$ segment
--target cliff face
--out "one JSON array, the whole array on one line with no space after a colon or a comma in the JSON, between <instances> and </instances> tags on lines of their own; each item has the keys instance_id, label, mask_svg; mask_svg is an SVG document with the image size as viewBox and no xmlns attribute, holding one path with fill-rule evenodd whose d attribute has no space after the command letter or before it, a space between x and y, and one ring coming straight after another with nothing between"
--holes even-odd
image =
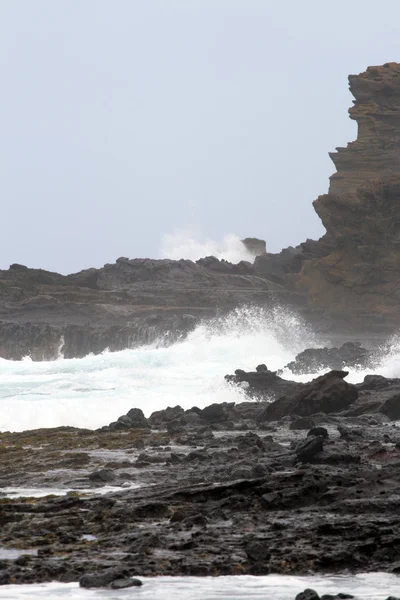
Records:
<instances>
[{"instance_id":1,"label":"cliff face","mask_svg":"<svg viewBox=\"0 0 400 600\"><path fill-rule=\"evenodd\" d=\"M329 153L338 172L330 177L329 194L340 195L354 192L367 181L400 173L400 63L387 63L383 66L369 67L364 73L349 76L350 90L354 97L354 106L349 109L350 118L356 121L358 125L358 135L356 140L348 144L346 148L336 148L337 152Z\"/></svg>"},{"instance_id":2,"label":"cliff face","mask_svg":"<svg viewBox=\"0 0 400 600\"><path fill-rule=\"evenodd\" d=\"M350 89L355 98L354 105L349 111L350 117L358 122L358 139L330 155L338 171L330 179L329 192L315 200L314 206L326 229L327 233L321 241L315 243L325 250L322 256L303 261L300 272L286 275L287 285L307 295L309 308L323 311L334 318L347 316L350 323L362 320L367 324L371 319L392 326L400 326L400 64L388 63L379 67L369 67L363 74L349 76Z\"/></svg>"},{"instance_id":3,"label":"cliff face","mask_svg":"<svg viewBox=\"0 0 400 600\"><path fill-rule=\"evenodd\" d=\"M187 260L118 259L116 263L106 265L100 269L91 269L67 276L38 269L29 269L21 265L12 265L9 270L0 271L0 358L20 359L29 354L33 360L55 359L61 350L65 358L86 356L89 352L98 353L105 349L120 350L159 340L174 341L181 335L192 329L198 320L204 317L211 317L245 303L272 304L282 291L282 285L258 274L250 263L244 262L235 265L209 257L195 262Z\"/></svg>"}]
</instances>

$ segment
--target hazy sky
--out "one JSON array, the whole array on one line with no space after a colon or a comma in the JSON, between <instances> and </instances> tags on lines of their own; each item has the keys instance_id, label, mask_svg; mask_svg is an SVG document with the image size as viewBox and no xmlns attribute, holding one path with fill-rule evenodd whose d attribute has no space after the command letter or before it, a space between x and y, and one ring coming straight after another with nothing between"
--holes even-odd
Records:
<instances>
[{"instance_id":1,"label":"hazy sky","mask_svg":"<svg viewBox=\"0 0 400 600\"><path fill-rule=\"evenodd\" d=\"M0 0L0 194L1 204L0 269L14 262L65 272L69 272L114 261L118 257L159 257L162 234L191 229L198 237L219 240L227 233L265 238L270 252L322 234L323 229L310 204L318 195L327 192L329 175L335 170L327 153L355 138L357 126L346 116L351 100L346 76L363 71L368 65L400 60L400 0L337 0L331 3L318 0L17 0Z\"/></svg>"}]
</instances>

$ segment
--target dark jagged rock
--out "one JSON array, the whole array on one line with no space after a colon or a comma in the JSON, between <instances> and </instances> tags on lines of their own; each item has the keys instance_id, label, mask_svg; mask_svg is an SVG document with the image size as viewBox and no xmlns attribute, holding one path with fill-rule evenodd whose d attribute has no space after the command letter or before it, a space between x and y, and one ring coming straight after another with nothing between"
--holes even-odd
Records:
<instances>
[{"instance_id":1,"label":"dark jagged rock","mask_svg":"<svg viewBox=\"0 0 400 600\"><path fill-rule=\"evenodd\" d=\"M245 247L247 251L255 257L266 254L266 241L256 238L246 238L240 241Z\"/></svg>"},{"instance_id":2,"label":"dark jagged rock","mask_svg":"<svg viewBox=\"0 0 400 600\"><path fill-rule=\"evenodd\" d=\"M227 420L210 424L220 427L218 434L199 441L201 428L184 422L187 413L200 417L202 410L195 407L187 412L178 407L154 414L157 430L137 429L92 431L67 428L1 434L0 443L2 466L0 477L0 544L2 548L21 548L21 556L0 561L0 584L54 581L72 582L81 580L81 585L121 588L131 584L131 576L179 575L290 574L339 573L346 569L356 572L375 571L395 572L400 569L398 500L400 449L400 435L393 423L377 420L378 413L347 418L343 412L330 416L319 413L313 417L323 431L329 430L329 438L302 434L288 427L290 420L285 419L264 431L258 415L267 403L244 402L221 404ZM7 497L6 487L71 487L76 490L61 497L25 498ZM104 479L93 481L87 474L111 471L114 492L103 495L93 494ZM171 416L182 420L182 432L165 434ZM73 455L88 457L71 468L62 467ZM382 404L389 389L373 390ZM346 428L349 434L340 438L336 429ZM31 548L39 549L37 554L27 555ZM203 419L202 429L211 432Z\"/></svg>"},{"instance_id":3,"label":"dark jagged rock","mask_svg":"<svg viewBox=\"0 0 400 600\"><path fill-rule=\"evenodd\" d=\"M258 303L261 296L263 305L272 306L274 293L280 293L282 286L256 273L250 263L243 262L236 265L213 258L203 259L196 263L189 260L175 260L129 259L121 257L113 264L106 264L102 269L91 269L66 276L50 272L13 265L9 270L0 270L0 358L20 359L28 355L34 360L55 360L61 351L66 358L84 356L91 352L98 354L108 347L112 352L159 340L165 344L173 342L193 329L200 320L229 311L245 303Z\"/></svg>"},{"instance_id":4,"label":"dark jagged rock","mask_svg":"<svg viewBox=\"0 0 400 600\"><path fill-rule=\"evenodd\" d=\"M103 484L107 483L112 482L115 480L115 475L113 471L109 469L101 469L99 470L94 472L89 475L89 479L94 482Z\"/></svg>"},{"instance_id":5,"label":"dark jagged rock","mask_svg":"<svg viewBox=\"0 0 400 600\"><path fill-rule=\"evenodd\" d=\"M271 398L288 393L292 393L301 389L303 384L283 379L275 372L270 371L265 365L259 365L254 372L246 372L240 369L235 370L235 375L226 375L225 380L234 384L240 384L245 383L249 385L246 390L248 394L257 398Z\"/></svg>"},{"instance_id":6,"label":"dark jagged rock","mask_svg":"<svg viewBox=\"0 0 400 600\"><path fill-rule=\"evenodd\" d=\"M333 413L338 412L346 408L358 398L358 390L355 386L344 381L344 377L349 373L345 371L332 371L319 377L304 385L303 390L294 395L280 398L268 405L260 415L260 420L271 421L276 421L288 415L297 415L307 417L319 412L328 413Z\"/></svg>"},{"instance_id":7,"label":"dark jagged rock","mask_svg":"<svg viewBox=\"0 0 400 600\"><path fill-rule=\"evenodd\" d=\"M307 437L314 436L321 436L325 439L329 437L329 435L327 429L324 427L314 427L307 432Z\"/></svg>"},{"instance_id":8,"label":"dark jagged rock","mask_svg":"<svg viewBox=\"0 0 400 600\"><path fill-rule=\"evenodd\" d=\"M117 582L127 581L126 576L130 569L124 568L117 569L113 568L99 573L89 574L83 576L79 581L80 587L87 588L93 588L112 587L113 582L115 582L117 586L113 589L122 589ZM132 586L140 586L143 584L137 579L128 579L132 582ZM128 587L127 585L122 587Z\"/></svg>"},{"instance_id":9,"label":"dark jagged rock","mask_svg":"<svg viewBox=\"0 0 400 600\"><path fill-rule=\"evenodd\" d=\"M307 589L300 593L296 596L295 600L320 600L320 597L315 590L308 588Z\"/></svg>"},{"instance_id":10,"label":"dark jagged rock","mask_svg":"<svg viewBox=\"0 0 400 600\"><path fill-rule=\"evenodd\" d=\"M323 436L318 435L308 438L304 441L299 443L296 447L295 451L297 459L302 462L307 462L317 454L323 451Z\"/></svg>"},{"instance_id":11,"label":"dark jagged rock","mask_svg":"<svg viewBox=\"0 0 400 600\"><path fill-rule=\"evenodd\" d=\"M318 594L315 590L308 588L296 596L295 600L342 600L351 599L355 597L351 594L343 593L339 593L335 595L327 594L320 596Z\"/></svg>"},{"instance_id":12,"label":"dark jagged rock","mask_svg":"<svg viewBox=\"0 0 400 600\"><path fill-rule=\"evenodd\" d=\"M400 420L400 393L399 393L392 396L385 401L381 406L379 410L384 414L390 418L391 420L396 421Z\"/></svg>"},{"instance_id":13,"label":"dark jagged rock","mask_svg":"<svg viewBox=\"0 0 400 600\"><path fill-rule=\"evenodd\" d=\"M144 429L149 428L149 421L145 417L142 410L137 408L131 408L127 414L119 417L116 422L111 423L108 427L111 431L114 431L128 429Z\"/></svg>"},{"instance_id":14,"label":"dark jagged rock","mask_svg":"<svg viewBox=\"0 0 400 600\"><path fill-rule=\"evenodd\" d=\"M297 355L294 361L292 361L284 367L296 374L302 374L315 373L323 369L340 370L346 367L361 367L365 368L369 366L371 359L371 355L369 351L362 347L360 342L346 342L339 348L315 348L307 349Z\"/></svg>"}]
</instances>

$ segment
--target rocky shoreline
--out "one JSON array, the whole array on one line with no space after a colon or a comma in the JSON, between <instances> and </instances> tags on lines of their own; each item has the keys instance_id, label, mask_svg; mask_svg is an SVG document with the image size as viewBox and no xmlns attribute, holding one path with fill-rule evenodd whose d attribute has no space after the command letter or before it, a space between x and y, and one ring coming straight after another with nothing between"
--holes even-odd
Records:
<instances>
[{"instance_id":1,"label":"rocky shoreline","mask_svg":"<svg viewBox=\"0 0 400 600\"><path fill-rule=\"evenodd\" d=\"M98 431L66 427L0 434L1 467L0 472L0 584L80 581L83 587L135 585L131 578L162 575L185 575L296 574L379 571L400 574L400 427L400 380L372 375L356 386L345 382L346 372L334 370L306 384L286 381L262 365L256 371L230 377L231 385L244 385L250 399L241 403L226 403L184 410L178 406L155 412L147 419L137 407ZM257 401L251 401L254 376L257 381Z\"/></svg>"}]
</instances>

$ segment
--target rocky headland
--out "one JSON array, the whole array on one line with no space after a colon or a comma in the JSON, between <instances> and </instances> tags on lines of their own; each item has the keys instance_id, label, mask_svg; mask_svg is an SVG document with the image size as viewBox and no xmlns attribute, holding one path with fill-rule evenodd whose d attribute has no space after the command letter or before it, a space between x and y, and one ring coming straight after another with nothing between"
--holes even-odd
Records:
<instances>
[{"instance_id":1,"label":"rocky headland","mask_svg":"<svg viewBox=\"0 0 400 600\"><path fill-rule=\"evenodd\" d=\"M265 251L265 242L250 237L242 242L255 256L254 264L244 261L236 265L210 257L193 262L189 260L163 260L119 258L115 263L65 276L15 264L5 271L0 271L0 357L14 359L29 355L35 360L56 358L61 348L65 357L80 357L90 352L98 353L107 348L118 350L156 340L173 341L191 330L199 320L222 314L241 305L271 306L279 304L300 312L317 330L342 334L361 333L384 337L400 326L400 156L398 151L400 136L400 64L388 63L382 66L370 67L363 73L349 76L350 89L355 99L349 115L358 123L358 139L330 155L337 169L331 178L329 191L314 202L314 207L326 229L326 234L318 241L308 240L296 247L274 254Z\"/></svg>"}]
</instances>

